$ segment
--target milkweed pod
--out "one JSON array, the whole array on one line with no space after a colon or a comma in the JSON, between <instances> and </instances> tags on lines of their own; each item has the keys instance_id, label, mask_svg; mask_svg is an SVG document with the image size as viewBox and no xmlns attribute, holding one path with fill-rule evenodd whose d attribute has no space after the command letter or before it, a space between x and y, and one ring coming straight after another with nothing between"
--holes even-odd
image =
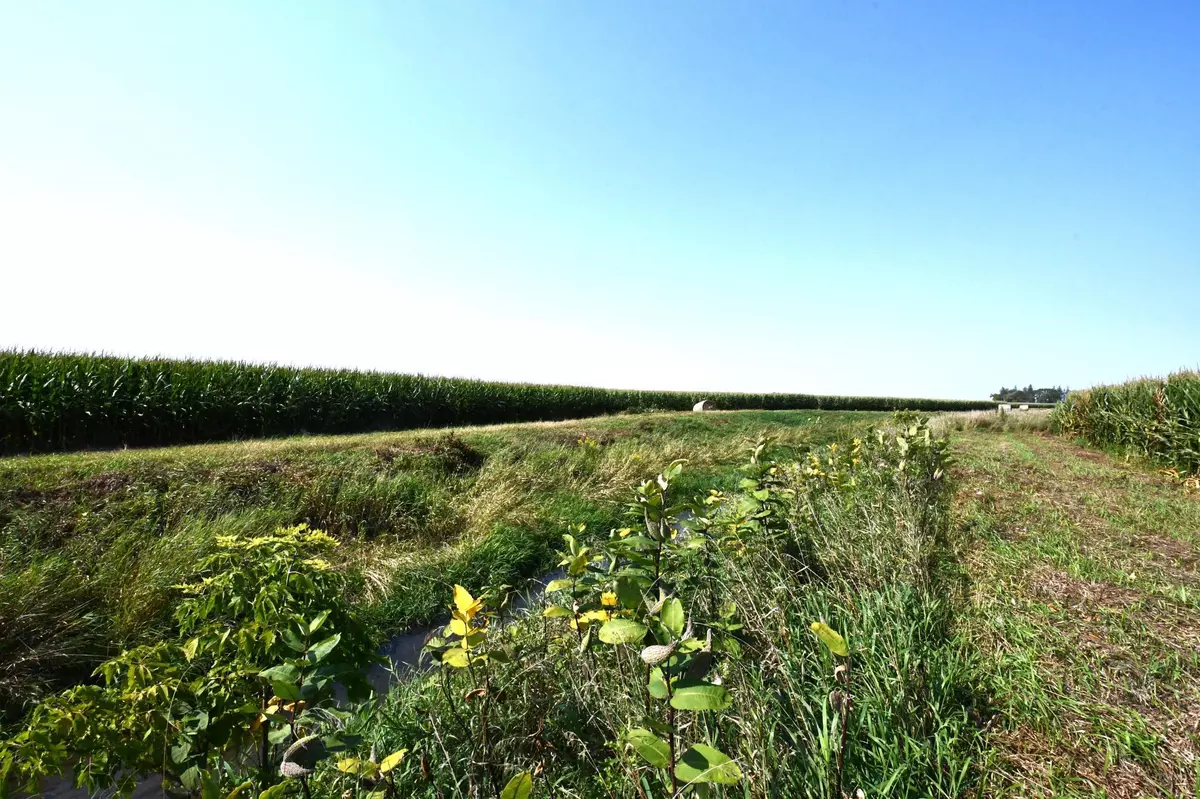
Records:
<instances>
[{"instance_id":1,"label":"milkweed pod","mask_svg":"<svg viewBox=\"0 0 1200 799\"><path fill-rule=\"evenodd\" d=\"M654 645L644 648L640 654L641 659L649 666L655 666L660 664L672 655L678 645L674 642L668 645Z\"/></svg>"}]
</instances>

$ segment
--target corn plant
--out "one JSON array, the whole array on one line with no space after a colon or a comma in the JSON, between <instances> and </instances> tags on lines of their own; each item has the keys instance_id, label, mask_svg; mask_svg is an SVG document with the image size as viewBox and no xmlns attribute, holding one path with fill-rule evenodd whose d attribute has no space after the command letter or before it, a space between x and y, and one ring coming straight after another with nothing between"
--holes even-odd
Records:
<instances>
[{"instance_id":1,"label":"corn plant","mask_svg":"<svg viewBox=\"0 0 1200 799\"><path fill-rule=\"evenodd\" d=\"M242 438L293 435L300 433L340 433L575 418L649 409L683 411L706 397L722 409L802 410L807 409L850 410L968 410L995 407L993 402L894 398L834 397L799 394L720 393L703 395L681 392L612 390L587 387L519 384L345 370L304 369L249 363L117 358L103 356L0 351L0 454L127 446L157 446Z\"/></svg>"},{"instance_id":2,"label":"corn plant","mask_svg":"<svg viewBox=\"0 0 1200 799\"><path fill-rule=\"evenodd\" d=\"M1175 469L1183 475L1200 473L1200 372L1180 372L1161 379L1143 379L1112 386L1098 386L1087 390L1071 392L1053 413L1053 420L1060 432L1081 437L1093 445L1109 447L1150 459Z\"/></svg>"}]
</instances>

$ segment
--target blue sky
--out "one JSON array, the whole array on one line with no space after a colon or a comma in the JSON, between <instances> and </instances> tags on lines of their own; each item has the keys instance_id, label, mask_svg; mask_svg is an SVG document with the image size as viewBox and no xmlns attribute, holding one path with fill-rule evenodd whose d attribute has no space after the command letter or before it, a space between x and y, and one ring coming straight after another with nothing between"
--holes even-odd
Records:
<instances>
[{"instance_id":1,"label":"blue sky","mask_svg":"<svg viewBox=\"0 0 1200 799\"><path fill-rule=\"evenodd\" d=\"M977 397L1014 382L1082 386L1200 365L1200 5L1181 3L668 2L186 3L0 3L0 268L6 288L0 346L230 358L605 386Z\"/></svg>"}]
</instances>

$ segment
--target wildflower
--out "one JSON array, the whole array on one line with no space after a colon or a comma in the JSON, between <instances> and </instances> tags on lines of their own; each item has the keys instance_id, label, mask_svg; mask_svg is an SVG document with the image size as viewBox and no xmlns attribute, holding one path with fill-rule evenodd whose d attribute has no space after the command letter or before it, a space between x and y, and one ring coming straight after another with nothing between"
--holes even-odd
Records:
<instances>
[{"instance_id":1,"label":"wildflower","mask_svg":"<svg viewBox=\"0 0 1200 799\"><path fill-rule=\"evenodd\" d=\"M828 447L831 452L836 452L838 449L838 445L835 441L835 443L831 443Z\"/></svg>"},{"instance_id":2,"label":"wildflower","mask_svg":"<svg viewBox=\"0 0 1200 799\"><path fill-rule=\"evenodd\" d=\"M618 604L618 600L616 594L610 591L606 591L602 593L601 600L601 605L608 607L614 607Z\"/></svg>"}]
</instances>

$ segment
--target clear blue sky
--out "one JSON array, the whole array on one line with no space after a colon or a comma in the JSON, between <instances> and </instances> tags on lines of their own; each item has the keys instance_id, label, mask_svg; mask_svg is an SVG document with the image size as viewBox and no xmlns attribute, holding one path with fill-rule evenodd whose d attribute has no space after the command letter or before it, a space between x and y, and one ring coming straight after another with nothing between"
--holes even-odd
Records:
<instances>
[{"instance_id":1,"label":"clear blue sky","mask_svg":"<svg viewBox=\"0 0 1200 799\"><path fill-rule=\"evenodd\" d=\"M245 359L608 386L976 397L1013 382L1081 386L1200 364L1200 5L1195 2L638 2L64 3L5 1L0 6L0 268L5 286L0 346Z\"/></svg>"}]
</instances>

